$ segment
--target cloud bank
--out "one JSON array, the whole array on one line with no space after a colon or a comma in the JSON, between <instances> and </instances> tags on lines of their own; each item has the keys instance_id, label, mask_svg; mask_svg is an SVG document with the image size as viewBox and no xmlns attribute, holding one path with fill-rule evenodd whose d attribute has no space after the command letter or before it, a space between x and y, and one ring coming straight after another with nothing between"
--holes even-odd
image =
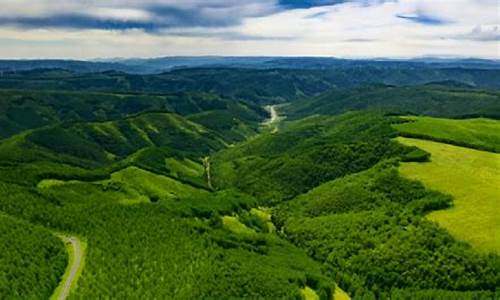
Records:
<instances>
[{"instance_id":1,"label":"cloud bank","mask_svg":"<svg viewBox=\"0 0 500 300\"><path fill-rule=\"evenodd\" d=\"M500 58L500 3L496 0L401 0L397 1L367 0L144 0L3 0L0 12L0 58L44 57L79 58L181 55L286 55L354 57L409 57L429 55L446 56Z\"/></svg>"}]
</instances>

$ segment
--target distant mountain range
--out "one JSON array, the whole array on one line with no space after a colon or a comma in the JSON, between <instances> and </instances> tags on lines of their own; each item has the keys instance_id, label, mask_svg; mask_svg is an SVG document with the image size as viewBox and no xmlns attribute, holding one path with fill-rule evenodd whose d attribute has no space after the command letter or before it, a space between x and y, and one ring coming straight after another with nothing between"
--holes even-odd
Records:
<instances>
[{"instance_id":1,"label":"distant mountain range","mask_svg":"<svg viewBox=\"0 0 500 300\"><path fill-rule=\"evenodd\" d=\"M457 68L480 69L500 69L500 60L477 59L473 58L465 59L441 58L424 57L406 60L384 58L351 60L331 57L235 57L213 56L173 56L171 57L149 58L129 58L99 59L90 61L72 60L0 60L0 71L26 71L36 69L62 69L82 73L101 72L110 70L136 74L154 74L166 72L174 69L191 68L213 68L217 67L236 68L269 69L328 69L346 67L367 66L387 68Z\"/></svg>"}]
</instances>

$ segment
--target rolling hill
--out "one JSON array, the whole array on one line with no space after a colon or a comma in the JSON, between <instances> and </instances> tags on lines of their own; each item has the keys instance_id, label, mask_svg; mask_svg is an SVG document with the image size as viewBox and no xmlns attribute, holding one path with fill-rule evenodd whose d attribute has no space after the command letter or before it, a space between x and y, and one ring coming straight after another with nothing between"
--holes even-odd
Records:
<instances>
[{"instance_id":1,"label":"rolling hill","mask_svg":"<svg viewBox=\"0 0 500 300\"><path fill-rule=\"evenodd\" d=\"M255 196L264 203L280 202L285 199L289 199L314 187L324 182L369 168L381 160L396 156L404 156L413 149L404 149L389 140L396 135L396 131L390 128L391 119L378 114L357 112L338 116L316 116L289 123L277 133L267 133L222 151L212 157L213 167L213 183L220 188L236 187Z\"/></svg>"},{"instance_id":2,"label":"rolling hill","mask_svg":"<svg viewBox=\"0 0 500 300\"><path fill-rule=\"evenodd\" d=\"M146 112L171 112L186 116L209 111L217 111L222 113L225 118L230 118L236 127L246 125L245 134L257 128L259 122L267 116L262 108L236 100L210 93L176 93L152 95L144 94L103 93L81 91L72 92L64 91L36 91L0 90L0 138L4 138L28 129L63 123L97 121L101 122L116 120ZM221 118L221 123L226 124L224 129L231 131L234 127ZM233 133L238 136L237 130Z\"/></svg>"},{"instance_id":3,"label":"rolling hill","mask_svg":"<svg viewBox=\"0 0 500 300\"><path fill-rule=\"evenodd\" d=\"M496 153L463 148L458 145L496 151L498 143L496 119L461 119L469 116L500 117L498 86L498 69L484 61L469 62L479 69L461 67L466 62L446 61L424 67L421 62L371 62L339 60L275 58L269 63L252 59L246 63L260 65L252 69L236 59L227 67L180 69L158 74L131 74L118 71L76 72L56 68L2 73L0 81L0 133L0 235L3 241L0 256L0 298L49 298L59 284L64 285L63 271L69 261L59 236L77 236L86 243L84 267L69 292L69 298L224 299L311 299L330 300L339 297L358 299L498 299L500 257L496 251ZM128 64L141 69L149 61L117 61L104 64ZM269 116L264 105L272 105L273 123L264 122ZM402 135L435 140L411 140ZM165 60L164 65L180 62Z\"/></svg>"},{"instance_id":4,"label":"rolling hill","mask_svg":"<svg viewBox=\"0 0 500 300\"><path fill-rule=\"evenodd\" d=\"M411 122L394 125L403 137L397 139L404 144L417 147L431 154L431 161L423 163L403 163L400 168L401 173L406 177L419 180L430 188L453 196L453 207L445 210L435 211L428 215L429 219L438 223L459 239L466 241L480 251L487 252L499 253L500 247L498 240L500 219L498 217L500 193L498 189L500 182L500 156L497 152L500 140L500 121L485 119L449 120L424 117L406 118Z\"/></svg>"},{"instance_id":5,"label":"rolling hill","mask_svg":"<svg viewBox=\"0 0 500 300\"><path fill-rule=\"evenodd\" d=\"M0 78L0 88L7 89L40 90L50 90L91 91L121 93L129 92L154 93L191 92L196 91L211 92L257 104L283 103L316 96L332 89L354 88L371 84L382 84L399 86L428 84L434 82L454 81L463 85L484 88L498 88L500 80L500 69L448 68L432 68L427 66L399 65L394 66L374 65L348 65L333 68L307 69L272 68L268 69L230 68L191 68L174 70L158 74L133 74L117 71L83 73L75 73L64 70L42 69L23 72L4 72Z\"/></svg>"},{"instance_id":6,"label":"rolling hill","mask_svg":"<svg viewBox=\"0 0 500 300\"><path fill-rule=\"evenodd\" d=\"M425 189L422 184L404 178L399 175L395 164L386 161L368 170L328 182L279 206L276 216L276 223L286 238L337 274L337 281L341 287L356 298L366 293L377 299L386 297L403 298L433 295L429 298L446 298L467 299L467 293L455 293L449 291L494 290L499 259L495 256L479 255L467 245L454 240L451 235L433 223L424 220L427 212L448 207L451 201L450 197ZM485 291L474 296L492 297L494 294ZM449 274L441 269L453 270Z\"/></svg>"},{"instance_id":7,"label":"rolling hill","mask_svg":"<svg viewBox=\"0 0 500 300\"><path fill-rule=\"evenodd\" d=\"M115 162L125 158L143 148L152 147L167 147L179 153L203 153L223 148L224 142L216 133L209 131L200 125L191 122L175 114L169 113L147 113L116 121L97 123L77 123L67 126L62 125L38 129L14 137L3 145L10 145L14 143L21 149L38 151L40 153L48 150L47 156L60 157L63 162L65 157L73 157L75 162L79 160L87 164L95 164L100 165ZM31 157L24 155L4 152L2 156L3 160L20 161L26 161L39 160L39 157ZM5 146L3 150L9 150Z\"/></svg>"},{"instance_id":8,"label":"rolling hill","mask_svg":"<svg viewBox=\"0 0 500 300\"><path fill-rule=\"evenodd\" d=\"M499 214L500 206L498 202L500 195L498 188L500 181L500 154L493 153L449 145L437 142L406 138L399 138L404 145L416 146L430 153L433 160L427 163L404 163L400 168L402 174L406 177L421 181L429 188L449 194L453 196L453 208L433 212L427 217L442 226L458 239L469 242L472 246L484 252L500 253L500 244L497 238L500 234L500 221Z\"/></svg>"},{"instance_id":9,"label":"rolling hill","mask_svg":"<svg viewBox=\"0 0 500 300\"><path fill-rule=\"evenodd\" d=\"M405 115L410 114L453 118L478 117L500 118L500 94L494 90L490 91L477 89L451 87L439 85L408 86L402 87L376 85L354 89L334 89L317 97L304 99L293 103L284 109L289 118L299 118L313 114L322 114L333 115L356 110L374 110L392 114Z\"/></svg>"},{"instance_id":10,"label":"rolling hill","mask_svg":"<svg viewBox=\"0 0 500 300\"><path fill-rule=\"evenodd\" d=\"M399 132L401 136L432 140L445 143L499 153L500 151L500 122L496 120L482 118L459 120L445 119L426 117L405 117L409 122L393 125Z\"/></svg>"},{"instance_id":11,"label":"rolling hill","mask_svg":"<svg viewBox=\"0 0 500 300\"><path fill-rule=\"evenodd\" d=\"M0 71L23 71L27 70L57 68L82 73L117 70L129 73L147 74L152 73L160 73L174 69L199 67L208 68L220 67L233 68L268 69L276 68L287 69L329 69L343 67L373 67L398 69L423 67L435 69L457 68L472 69L500 69L498 60L476 59L464 59L422 58L407 60L401 60L385 58L373 60L367 59L363 60L343 59L332 57L274 57L258 56L254 57L222 56L172 56L168 57L146 58L125 58L97 59L92 61L64 60L57 59L47 60L0 60Z\"/></svg>"}]
</instances>

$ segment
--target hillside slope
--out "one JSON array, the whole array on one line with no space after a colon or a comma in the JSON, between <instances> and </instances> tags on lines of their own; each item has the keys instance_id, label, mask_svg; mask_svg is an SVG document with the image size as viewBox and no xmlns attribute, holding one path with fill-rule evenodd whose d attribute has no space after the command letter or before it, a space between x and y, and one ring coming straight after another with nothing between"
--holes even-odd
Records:
<instances>
[{"instance_id":1,"label":"hillside slope","mask_svg":"<svg viewBox=\"0 0 500 300\"><path fill-rule=\"evenodd\" d=\"M8 137L21 131L59 123L94 121L102 122L116 120L146 112L171 112L186 116L211 111L219 111L225 114L239 124L241 123L249 127L248 130L255 130L259 122L266 117L266 112L260 107L211 93L199 93L195 92L160 94L153 95L146 94L103 93L83 91L72 92L68 91L42 91L0 90L0 139ZM233 129L233 124L229 124L229 130Z\"/></svg>"},{"instance_id":2,"label":"hillside slope","mask_svg":"<svg viewBox=\"0 0 500 300\"><path fill-rule=\"evenodd\" d=\"M356 298L368 294L373 299L393 298L398 299L469 299L466 291L478 291L470 297L493 297L498 282L497 271L500 261L499 256L479 254L465 244L453 239L451 235L434 224L425 220L424 214L448 207L451 201L450 197L426 189L419 182L411 181L400 176L394 162L383 162L365 171L328 182L279 206L275 217L278 227L289 240L336 273L340 287Z\"/></svg>"},{"instance_id":3,"label":"hillside slope","mask_svg":"<svg viewBox=\"0 0 500 300\"><path fill-rule=\"evenodd\" d=\"M376 65L346 65L333 68L299 69L275 69L203 68L181 69L159 74L141 75L112 71L97 73L73 73L62 70L34 70L27 72L4 73L0 78L0 88L38 90L43 89L56 90L126 92L167 93L185 91L195 91L214 92L260 105L293 101L314 96L334 88L353 88L371 84L384 84L400 86L425 84L433 82L455 81L465 85L486 88L500 88L500 69L448 68L432 68L403 63L392 66Z\"/></svg>"},{"instance_id":4,"label":"hillside slope","mask_svg":"<svg viewBox=\"0 0 500 300\"><path fill-rule=\"evenodd\" d=\"M286 124L276 133L270 133L262 134L245 142L224 150L212 157L213 183L220 188L235 187L256 197L264 203L278 202L285 199L289 199L314 187L326 181L352 173L359 172L372 166L382 159L395 156L402 156L410 150L390 141L391 137L396 136L396 131L390 127L391 119L378 114L362 112L356 112L333 117L329 116L315 116Z\"/></svg>"},{"instance_id":5,"label":"hillside slope","mask_svg":"<svg viewBox=\"0 0 500 300\"><path fill-rule=\"evenodd\" d=\"M500 189L500 154L459 147L436 142L406 138L397 139L406 145L418 147L430 153L432 158L430 162L424 163L404 163L400 168L402 174L406 177L421 181L427 187L453 196L453 208L433 212L427 217L442 226L458 239L466 241L480 251L500 254L500 213Z\"/></svg>"},{"instance_id":6,"label":"hillside slope","mask_svg":"<svg viewBox=\"0 0 500 300\"><path fill-rule=\"evenodd\" d=\"M400 135L407 137L420 138L430 140L489 151L500 153L500 121L482 118L472 119L456 120L426 117L404 117L408 122L393 125L400 133Z\"/></svg>"},{"instance_id":7,"label":"hillside slope","mask_svg":"<svg viewBox=\"0 0 500 300\"><path fill-rule=\"evenodd\" d=\"M354 89L335 89L314 98L300 100L285 108L287 115L291 118L299 118L313 114L340 114L347 111L360 110L376 110L394 114L406 114L448 117L468 117L479 116L495 118L500 118L500 93L496 91L490 91L475 89L464 89L440 86L426 85L422 86L395 87L391 86L373 86Z\"/></svg>"},{"instance_id":8,"label":"hillside slope","mask_svg":"<svg viewBox=\"0 0 500 300\"><path fill-rule=\"evenodd\" d=\"M44 158L49 160L85 166L100 166L119 161L144 148L155 147L162 147L169 149L172 153L197 155L201 157L205 153L223 148L225 143L221 136L201 126L173 113L148 113L120 120L98 123L77 123L66 126L62 125L32 130L13 137L0 145L0 161L19 162L39 161Z\"/></svg>"}]
</instances>

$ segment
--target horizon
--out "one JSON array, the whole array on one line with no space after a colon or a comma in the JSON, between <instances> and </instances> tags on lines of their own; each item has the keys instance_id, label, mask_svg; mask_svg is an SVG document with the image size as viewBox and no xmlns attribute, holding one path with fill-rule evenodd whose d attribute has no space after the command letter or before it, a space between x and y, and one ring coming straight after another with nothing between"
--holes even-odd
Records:
<instances>
[{"instance_id":1,"label":"horizon","mask_svg":"<svg viewBox=\"0 0 500 300\"><path fill-rule=\"evenodd\" d=\"M348 57L326 56L288 55L219 55L216 54L212 55L170 55L150 56L112 57L73 58L56 57L52 58L38 57L29 58L21 57L6 58L0 57L0 61L73 61L92 62L96 63L103 62L117 62L129 60L148 60L171 59L181 59L185 58L189 59L196 58L211 58L228 59L235 58L244 59L248 58L263 59L277 59L281 58L292 59L328 59L335 60L358 61L424 61L428 60L445 61L452 61L481 60L495 62L500 62L500 57L496 58L467 56L433 56L429 55L408 57Z\"/></svg>"},{"instance_id":2,"label":"horizon","mask_svg":"<svg viewBox=\"0 0 500 300\"><path fill-rule=\"evenodd\" d=\"M234 57L331 57L342 59L410 59L423 57L464 59L469 58L500 59L500 21L498 17L499 3L495 0L459 0L455 1L405 0L251 0L243 2L234 0L185 0L127 0L117 5L115 1L85 1L77 0L57 1L41 0L34 4L27 0L5 0L0 16L0 59L56 59L79 60L213 56Z\"/></svg>"},{"instance_id":3,"label":"horizon","mask_svg":"<svg viewBox=\"0 0 500 300\"><path fill-rule=\"evenodd\" d=\"M375 299L449 300L500 299L500 221L499 217L500 149L500 0L0 0L0 241L0 299L68 300L73 299L249 299L342 300Z\"/></svg>"}]
</instances>

